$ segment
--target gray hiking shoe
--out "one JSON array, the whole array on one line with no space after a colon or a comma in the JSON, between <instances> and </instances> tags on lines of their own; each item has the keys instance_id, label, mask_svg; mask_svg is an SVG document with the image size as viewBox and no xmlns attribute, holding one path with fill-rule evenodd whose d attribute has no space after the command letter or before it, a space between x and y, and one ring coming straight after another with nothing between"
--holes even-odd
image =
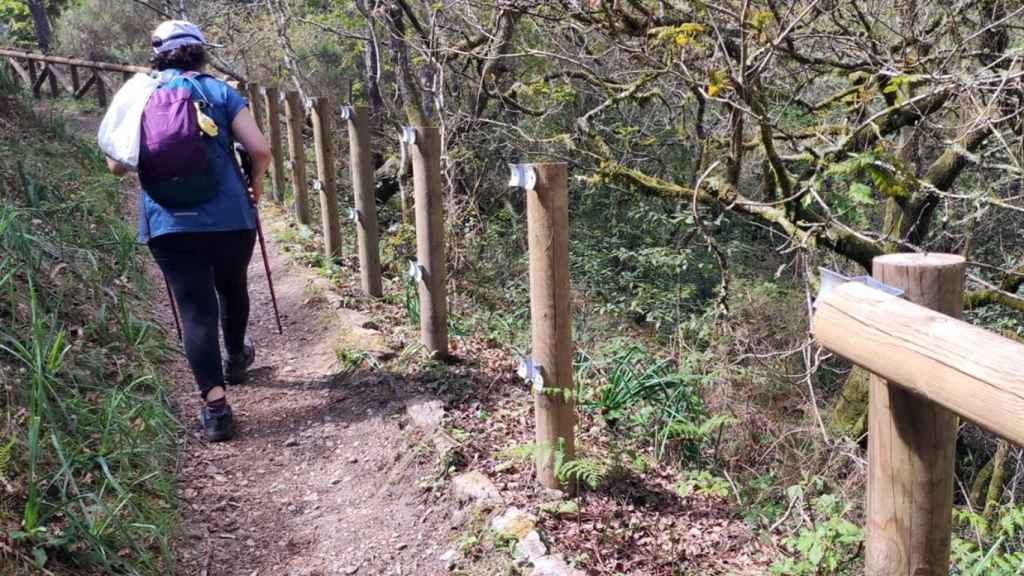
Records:
<instances>
[{"instance_id":1,"label":"gray hiking shoe","mask_svg":"<svg viewBox=\"0 0 1024 576\"><path fill-rule=\"evenodd\" d=\"M246 342L242 353L235 355L229 355L225 361L224 371L225 383L233 385L245 384L248 374L248 368L255 362L255 348L251 343Z\"/></svg>"},{"instance_id":2,"label":"gray hiking shoe","mask_svg":"<svg viewBox=\"0 0 1024 576\"><path fill-rule=\"evenodd\" d=\"M228 441L234 438L235 434L235 428L232 408L228 405L219 414L213 415L209 408L205 406L201 409L200 418L200 422L202 426L205 438L210 442L221 442Z\"/></svg>"}]
</instances>

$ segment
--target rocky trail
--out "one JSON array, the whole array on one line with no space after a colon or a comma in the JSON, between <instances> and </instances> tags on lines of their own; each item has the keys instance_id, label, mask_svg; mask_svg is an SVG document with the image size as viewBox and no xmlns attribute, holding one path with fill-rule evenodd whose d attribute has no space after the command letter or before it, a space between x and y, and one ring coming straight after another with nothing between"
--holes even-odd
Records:
<instances>
[{"instance_id":1,"label":"rocky trail","mask_svg":"<svg viewBox=\"0 0 1024 576\"><path fill-rule=\"evenodd\" d=\"M435 574L444 572L445 518L424 501L416 485L430 461L410 448L410 438L402 432L407 420L402 384L391 375L350 369L339 360L338 345L372 354L388 354L382 335L370 328L369 318L353 310L340 310L321 294L313 273L289 265L273 244L268 244L285 334L277 334L270 297L258 250L249 269L252 310L250 333L258 349L248 384L228 389L240 425L236 441L211 445L201 438L196 416L201 405L183 357L174 364L177 412L187 432L180 457L181 538L177 544L179 573L218 576L373 574ZM270 219L268 233L282 222Z\"/></svg>"}]
</instances>

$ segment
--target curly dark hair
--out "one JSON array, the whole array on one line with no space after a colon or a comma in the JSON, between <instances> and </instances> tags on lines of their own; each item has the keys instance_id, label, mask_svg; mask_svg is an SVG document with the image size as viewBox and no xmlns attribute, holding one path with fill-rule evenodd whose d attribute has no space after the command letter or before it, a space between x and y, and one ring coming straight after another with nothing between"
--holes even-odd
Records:
<instances>
[{"instance_id":1,"label":"curly dark hair","mask_svg":"<svg viewBox=\"0 0 1024 576\"><path fill-rule=\"evenodd\" d=\"M168 69L176 69L190 72L195 71L199 71L207 64L207 54L205 48L201 45L195 44L178 47L169 52L152 55L150 62L154 69L160 71Z\"/></svg>"}]
</instances>

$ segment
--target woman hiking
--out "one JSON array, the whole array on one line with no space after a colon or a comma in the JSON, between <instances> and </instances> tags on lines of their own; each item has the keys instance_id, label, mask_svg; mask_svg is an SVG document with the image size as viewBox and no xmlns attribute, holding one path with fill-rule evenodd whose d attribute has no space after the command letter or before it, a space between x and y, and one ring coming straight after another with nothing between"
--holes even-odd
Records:
<instances>
[{"instance_id":1,"label":"woman hiking","mask_svg":"<svg viewBox=\"0 0 1024 576\"><path fill-rule=\"evenodd\" d=\"M256 208L263 191L263 179L271 160L270 150L245 100L230 85L203 73L209 45L198 27L186 21L174 20L161 23L152 34L152 65L160 83L147 102L141 124L141 140L138 169L141 188L139 203L139 238L146 243L164 275L180 311L184 349L204 405L199 416L205 437L211 442L228 441L236 434L233 414L225 393L225 384L242 384L255 357L255 350L246 337L249 314L247 271L255 244ZM233 153L233 141L241 144L252 157L251 187L247 190ZM130 168L108 158L110 170L119 176ZM218 325L222 333L226 357L222 361Z\"/></svg>"}]
</instances>

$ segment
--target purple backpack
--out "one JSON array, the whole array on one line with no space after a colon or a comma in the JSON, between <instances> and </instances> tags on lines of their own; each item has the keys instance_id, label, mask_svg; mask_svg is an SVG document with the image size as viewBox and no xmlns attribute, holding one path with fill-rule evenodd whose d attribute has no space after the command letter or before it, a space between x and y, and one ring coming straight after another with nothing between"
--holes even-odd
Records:
<instances>
[{"instance_id":1,"label":"purple backpack","mask_svg":"<svg viewBox=\"0 0 1024 576\"><path fill-rule=\"evenodd\" d=\"M167 208L179 208L193 206L206 202L217 194L219 187L209 167L214 160L198 121L196 105L208 110L211 105L197 80L198 74L190 71L160 85L149 98L142 114L139 165L139 176L142 187L152 200Z\"/></svg>"}]
</instances>

